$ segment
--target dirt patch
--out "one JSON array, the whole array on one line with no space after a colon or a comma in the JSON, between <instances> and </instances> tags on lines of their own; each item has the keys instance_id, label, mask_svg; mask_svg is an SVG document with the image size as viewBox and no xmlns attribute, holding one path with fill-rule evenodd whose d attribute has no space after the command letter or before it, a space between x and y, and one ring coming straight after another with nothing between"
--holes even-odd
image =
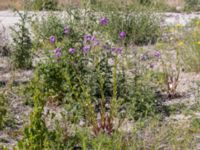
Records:
<instances>
[{"instance_id":1,"label":"dirt patch","mask_svg":"<svg viewBox=\"0 0 200 150\"><path fill-rule=\"evenodd\" d=\"M22 7L22 0L1 0L0 3L0 10L4 10L12 8L21 9Z\"/></svg>"},{"instance_id":2,"label":"dirt patch","mask_svg":"<svg viewBox=\"0 0 200 150\"><path fill-rule=\"evenodd\" d=\"M80 0L58 0L59 5L63 6L72 5L80 5Z\"/></svg>"},{"instance_id":3,"label":"dirt patch","mask_svg":"<svg viewBox=\"0 0 200 150\"><path fill-rule=\"evenodd\" d=\"M166 0L166 2L169 6L174 7L183 7L184 5L184 0Z\"/></svg>"}]
</instances>

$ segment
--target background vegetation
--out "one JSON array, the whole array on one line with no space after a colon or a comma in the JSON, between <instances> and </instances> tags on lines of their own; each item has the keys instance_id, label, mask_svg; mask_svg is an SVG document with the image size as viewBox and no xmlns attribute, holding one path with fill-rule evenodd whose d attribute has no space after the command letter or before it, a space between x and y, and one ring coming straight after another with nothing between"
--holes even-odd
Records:
<instances>
[{"instance_id":1,"label":"background vegetation","mask_svg":"<svg viewBox=\"0 0 200 150\"><path fill-rule=\"evenodd\" d=\"M30 79L25 82L20 81L16 82L16 78L13 74L11 81L2 81L0 88L0 130L5 133L9 133L11 137L16 137L16 142L12 148L18 150L57 150L80 149L87 150L92 149L96 150L157 149L197 149L198 137L200 124L199 115L200 86L198 77L200 62L199 19L194 20L184 26L179 24L170 26L160 26L162 16L159 16L158 11L177 11L171 1L166 2L162 1L138 0L123 1L115 0L111 1L97 0L71 2L61 7L61 2L52 0L36 0L25 4L24 9L39 11L49 11L43 16L31 16L28 11L18 12L20 20L12 29L12 39L10 55L6 55L12 68L5 68L14 74L17 72L32 71ZM186 1L182 11L196 10L196 2ZM197 80L184 78L184 75L193 74ZM181 82L190 80L191 87ZM58 15L60 10L65 10L62 16ZM16 115L17 111L24 111L26 107L27 111ZM1 149L7 149L6 145L2 145ZM25 119L20 115L26 112ZM182 1L173 1L178 3L182 4ZM188 99L190 103L185 103Z\"/></svg>"}]
</instances>

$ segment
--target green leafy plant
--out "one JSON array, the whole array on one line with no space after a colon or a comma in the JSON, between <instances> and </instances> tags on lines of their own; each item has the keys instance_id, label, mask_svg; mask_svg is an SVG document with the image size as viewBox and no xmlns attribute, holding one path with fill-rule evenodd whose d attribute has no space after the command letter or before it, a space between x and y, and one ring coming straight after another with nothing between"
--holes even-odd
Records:
<instances>
[{"instance_id":1,"label":"green leafy plant","mask_svg":"<svg viewBox=\"0 0 200 150\"><path fill-rule=\"evenodd\" d=\"M199 4L200 4L199 0L185 0L185 10L190 11L199 11L200 9Z\"/></svg>"},{"instance_id":2,"label":"green leafy plant","mask_svg":"<svg viewBox=\"0 0 200 150\"><path fill-rule=\"evenodd\" d=\"M155 71L156 65L160 60L160 52L158 51L147 50L139 47L140 48L135 48L132 53L128 52L126 57L125 57L128 64L124 67L129 71L127 75L126 74L126 79L125 86L128 87L125 91L125 97L126 101L122 104L125 105L125 109L127 106L127 110L128 117L129 117L136 120L147 118L151 116L153 116L160 113L160 109L164 108L163 107L159 100L159 96L161 96L157 94L157 91L159 91L160 84L164 82L163 75L162 73L159 73ZM130 54L131 58L127 58Z\"/></svg>"},{"instance_id":3,"label":"green leafy plant","mask_svg":"<svg viewBox=\"0 0 200 150\"><path fill-rule=\"evenodd\" d=\"M192 118L192 120L190 124L191 129L193 132L197 131L198 132L200 125L200 119L198 118Z\"/></svg>"},{"instance_id":4,"label":"green leafy plant","mask_svg":"<svg viewBox=\"0 0 200 150\"><path fill-rule=\"evenodd\" d=\"M118 46L123 46L124 40L128 39L127 45L131 41L128 34L124 39L120 39L117 32L116 39L119 43L115 45L106 39L111 39L103 34L93 33L92 29L99 29L105 32L114 24L114 19L109 21L108 26L97 25L95 21L88 22L87 18L82 20L72 12L71 13L75 19L68 22L68 28L70 28L70 32L67 36L62 34L60 40L52 43L48 41L44 48L47 49L51 48L56 50L47 52L48 57L45 62L40 64L37 70L37 75L41 80L43 91L47 98L56 101L64 102L67 104L67 108L70 113L73 124L83 117L93 126L93 130L95 134L99 134L99 132L105 131L109 133L112 133L114 129L114 119L116 116L120 116L121 111L119 110L124 106L128 105L125 102L131 102L128 104L134 105L135 111L131 114L137 118L151 115L155 112L156 106L155 98L153 92L148 89L141 88L143 85L136 83L137 88L132 88L128 82L126 74L126 68L123 64L127 61L126 57L128 49L126 46L122 48ZM115 53L122 53L122 60L117 57ZM147 93L149 92L148 96L141 97L145 93ZM142 108L140 112L135 109L138 107ZM97 120L98 114L100 114L99 120ZM141 103L140 98L145 100ZM129 25L127 29L132 29ZM55 51L58 51L58 57ZM141 76L139 73L136 77ZM83 25L85 28L81 29ZM55 35L54 38L58 39ZM70 50L74 50L71 53ZM114 63L110 63L111 60ZM74 111L78 109L80 111ZM90 14L89 12L85 14ZM49 47L49 43L51 43ZM123 104L123 106L119 106Z\"/></svg>"},{"instance_id":5,"label":"green leafy plant","mask_svg":"<svg viewBox=\"0 0 200 150\"><path fill-rule=\"evenodd\" d=\"M176 27L172 27L171 29L172 33L171 32L171 37L164 42L169 44L164 44L163 42L159 42L157 46L158 49L161 50L161 60L163 75L164 75L165 93L166 91L169 98L173 98L181 96L181 93L177 93L177 88L179 83L180 77L182 70L182 66L183 62L181 57L182 53L182 50L184 46L184 43L180 37L182 29L183 28L179 25L176 25ZM176 61L170 61L168 60L173 60L172 59ZM179 34L176 33L179 32Z\"/></svg>"},{"instance_id":6,"label":"green leafy plant","mask_svg":"<svg viewBox=\"0 0 200 150\"><path fill-rule=\"evenodd\" d=\"M144 5L150 4L152 2L149 0L139 0L140 3Z\"/></svg>"},{"instance_id":7,"label":"green leafy plant","mask_svg":"<svg viewBox=\"0 0 200 150\"><path fill-rule=\"evenodd\" d=\"M58 4L56 0L33 0L33 2L31 2L31 7L32 9L41 11L42 10L57 10L58 8Z\"/></svg>"},{"instance_id":8,"label":"green leafy plant","mask_svg":"<svg viewBox=\"0 0 200 150\"><path fill-rule=\"evenodd\" d=\"M109 139L110 143L112 140L107 135L111 136L118 132L120 127L124 121L127 114L132 110L131 117L137 120L141 118L154 115L156 111L156 103L154 94L149 85L143 82L146 67L141 68L144 70L138 70L132 74L128 74L130 68L127 66L128 62L128 54L131 53L128 47L132 39L131 35L123 36L119 39L119 35L117 27L112 31L116 31L111 40L111 27L116 23L111 19L108 23L105 17L100 19L99 22L94 18L92 12L85 12L82 19L75 11L69 11L72 19L67 20L64 24L57 18L48 18L46 26L37 33L42 39L42 48L45 52L40 54L45 59L38 64L35 73L35 78L31 81L34 98L34 110L30 120L30 124L25 131L25 137L22 141L21 146L27 148L34 146L39 149L43 149L53 147L64 149L63 146L70 145L65 139L70 139L71 135L62 137L63 130L59 128L51 132L47 129L42 115L43 107L47 104L64 104L67 111L67 117L70 124L75 125L83 119L85 125L91 127L90 132L96 138L102 135ZM81 145L83 149L87 149L91 143L86 141L87 138L83 136L81 143L77 139L73 139L75 144ZM56 25L58 20L58 25L54 29L55 32L48 33L46 29L50 29L48 25ZM124 32L129 32L132 28L133 22L128 26ZM122 139L122 144L117 148L121 148L124 144ZM114 145L109 143L109 148ZM143 44L147 41L142 40ZM138 69L139 66L133 66ZM92 20L89 19L91 16Z\"/></svg>"},{"instance_id":9,"label":"green leafy plant","mask_svg":"<svg viewBox=\"0 0 200 150\"><path fill-rule=\"evenodd\" d=\"M142 10L137 10L139 11L134 11L134 13L130 13L129 11L125 11L125 13L121 13L116 11L108 14L108 18L110 22L109 26L105 29L103 30L107 33L109 33L109 38L114 40L112 41L117 42L115 43L119 42L119 33L122 31L126 32L126 37L124 41L125 45L127 45L133 43L137 45L145 45L151 43L155 43L160 33L160 28L158 22L158 17L154 14L153 13L146 10L140 11ZM151 14L151 15L148 14L152 13Z\"/></svg>"},{"instance_id":10,"label":"green leafy plant","mask_svg":"<svg viewBox=\"0 0 200 150\"><path fill-rule=\"evenodd\" d=\"M33 111L30 117L30 126L26 127L24 131L25 135L24 134L24 139L18 143L18 149L34 149L32 150L43 149L44 147L44 143L47 137L48 130L47 129L45 125L45 123L43 119L42 118L42 114L44 105L42 101L40 96L40 92L35 90L34 101L35 106Z\"/></svg>"},{"instance_id":11,"label":"green leafy plant","mask_svg":"<svg viewBox=\"0 0 200 150\"><path fill-rule=\"evenodd\" d=\"M166 3L168 2L161 0L152 0L154 1L146 0L125 0L127 1L119 0L114 0L110 1L102 0L91 0L89 1L85 0L83 4L84 8L86 7L87 8L89 7L97 11L105 12L118 11L116 10L124 11L128 10L132 11L143 10L147 10L162 11L173 10L173 8Z\"/></svg>"},{"instance_id":12,"label":"green leafy plant","mask_svg":"<svg viewBox=\"0 0 200 150\"><path fill-rule=\"evenodd\" d=\"M27 20L28 18L27 13L19 13L18 11L18 14L20 18L20 22L16 24L15 23L15 28L11 28L13 32L13 37L12 35L13 41L13 47L14 51L12 54L13 64L16 68L25 69L29 69L32 65L32 56L31 54L32 44L29 31L26 25L27 25Z\"/></svg>"},{"instance_id":13,"label":"green leafy plant","mask_svg":"<svg viewBox=\"0 0 200 150\"><path fill-rule=\"evenodd\" d=\"M46 17L42 17L44 18L40 21L39 18L35 18L35 20L33 20L31 25L33 30L34 35L34 39L33 42L35 46L35 48L41 47L43 46L43 42L47 42L45 41L49 40L50 36L54 35L56 37L57 41L62 41L63 38L64 22L60 20L62 19L58 17L55 15L51 14Z\"/></svg>"},{"instance_id":14,"label":"green leafy plant","mask_svg":"<svg viewBox=\"0 0 200 150\"><path fill-rule=\"evenodd\" d=\"M45 104L45 102L43 98L42 100L42 95L40 92L38 87L37 86L34 90L34 108L32 113L30 117L30 121L29 125L25 127L24 134L24 136L22 140L18 142L18 144L16 147L17 150L23 150L28 149L35 150L42 149L40 150L47 149L64 149L65 145L66 146L63 139L66 138L62 133L65 133L59 125L60 124L55 125L56 129L54 130L49 130L46 126L45 120L43 117L43 112Z\"/></svg>"},{"instance_id":15,"label":"green leafy plant","mask_svg":"<svg viewBox=\"0 0 200 150\"><path fill-rule=\"evenodd\" d=\"M0 105L1 103L0 110L0 129L2 129L4 125L5 121L5 118L7 114L7 103L5 98L3 94L0 94Z\"/></svg>"}]
</instances>

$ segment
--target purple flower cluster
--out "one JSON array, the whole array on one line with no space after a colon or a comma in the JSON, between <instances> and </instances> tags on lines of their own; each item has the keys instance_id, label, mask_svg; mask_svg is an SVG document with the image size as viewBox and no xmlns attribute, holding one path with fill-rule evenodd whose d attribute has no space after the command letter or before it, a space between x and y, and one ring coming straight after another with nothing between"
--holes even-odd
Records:
<instances>
[{"instance_id":1,"label":"purple flower cluster","mask_svg":"<svg viewBox=\"0 0 200 150\"><path fill-rule=\"evenodd\" d=\"M99 40L97 40L96 36L92 36L91 41L93 46L98 46L100 44Z\"/></svg>"},{"instance_id":2,"label":"purple flower cluster","mask_svg":"<svg viewBox=\"0 0 200 150\"><path fill-rule=\"evenodd\" d=\"M84 35L84 45L83 49L82 49L84 53L85 53L89 52L92 46L94 47L100 44L100 43L96 38L94 35Z\"/></svg>"},{"instance_id":3,"label":"purple flower cluster","mask_svg":"<svg viewBox=\"0 0 200 150\"><path fill-rule=\"evenodd\" d=\"M142 54L141 56L141 60L144 61L149 60L149 55L147 54Z\"/></svg>"},{"instance_id":4,"label":"purple flower cluster","mask_svg":"<svg viewBox=\"0 0 200 150\"><path fill-rule=\"evenodd\" d=\"M154 64L152 63L150 63L149 67L153 69L154 68Z\"/></svg>"},{"instance_id":5,"label":"purple flower cluster","mask_svg":"<svg viewBox=\"0 0 200 150\"><path fill-rule=\"evenodd\" d=\"M119 48L112 48L112 51L118 54L121 54L123 49L122 47L117 47Z\"/></svg>"},{"instance_id":6,"label":"purple flower cluster","mask_svg":"<svg viewBox=\"0 0 200 150\"><path fill-rule=\"evenodd\" d=\"M157 50L154 54L155 57L159 58L161 55L162 54L158 51Z\"/></svg>"},{"instance_id":7,"label":"purple flower cluster","mask_svg":"<svg viewBox=\"0 0 200 150\"><path fill-rule=\"evenodd\" d=\"M111 45L110 45L107 43L102 46L104 50L110 50L111 49Z\"/></svg>"},{"instance_id":8,"label":"purple flower cluster","mask_svg":"<svg viewBox=\"0 0 200 150\"><path fill-rule=\"evenodd\" d=\"M68 27L64 27L64 34L66 35L70 33L70 28Z\"/></svg>"},{"instance_id":9,"label":"purple flower cluster","mask_svg":"<svg viewBox=\"0 0 200 150\"><path fill-rule=\"evenodd\" d=\"M82 49L83 53L88 53L91 49L93 47L100 45L100 43L94 35L86 34L85 36L84 34L84 38L83 45L84 45ZM119 54L121 54L123 49L121 48L123 47L114 48L110 48L112 47L108 44L106 44L101 47L106 50L111 50L116 53ZM103 17L99 20L99 24L102 26L105 26L109 24L109 19L105 17ZM55 56L58 58L60 58L62 56L62 52L61 48L56 48L54 51ZM121 31L119 34L119 38L122 39L124 39L126 37L126 33L125 31ZM70 28L66 26L65 25L63 33L66 35L68 35L70 32ZM55 36L51 36L50 39L50 43L55 44L56 42L56 38ZM76 52L76 49L74 48L69 48L68 52L72 54Z\"/></svg>"},{"instance_id":10,"label":"purple flower cluster","mask_svg":"<svg viewBox=\"0 0 200 150\"><path fill-rule=\"evenodd\" d=\"M126 36L126 32L124 31L120 32L119 35L120 39L124 39Z\"/></svg>"},{"instance_id":11,"label":"purple flower cluster","mask_svg":"<svg viewBox=\"0 0 200 150\"><path fill-rule=\"evenodd\" d=\"M92 40L93 38L93 36L89 35L84 35L84 41L87 42Z\"/></svg>"},{"instance_id":12,"label":"purple flower cluster","mask_svg":"<svg viewBox=\"0 0 200 150\"><path fill-rule=\"evenodd\" d=\"M62 56L61 49L62 48L56 48L54 51L55 56L58 58L60 58Z\"/></svg>"},{"instance_id":13,"label":"purple flower cluster","mask_svg":"<svg viewBox=\"0 0 200 150\"><path fill-rule=\"evenodd\" d=\"M54 44L56 41L56 40L55 36L51 36L50 39L50 43Z\"/></svg>"},{"instance_id":14,"label":"purple flower cluster","mask_svg":"<svg viewBox=\"0 0 200 150\"><path fill-rule=\"evenodd\" d=\"M83 50L84 53L86 53L90 51L91 47L90 45L85 45L82 50Z\"/></svg>"},{"instance_id":15,"label":"purple flower cluster","mask_svg":"<svg viewBox=\"0 0 200 150\"><path fill-rule=\"evenodd\" d=\"M75 53L76 49L75 51L75 48L70 48L69 51L69 53L73 53L71 54Z\"/></svg>"},{"instance_id":16,"label":"purple flower cluster","mask_svg":"<svg viewBox=\"0 0 200 150\"><path fill-rule=\"evenodd\" d=\"M93 42L93 46L97 46L101 43L97 40L94 40Z\"/></svg>"},{"instance_id":17,"label":"purple flower cluster","mask_svg":"<svg viewBox=\"0 0 200 150\"><path fill-rule=\"evenodd\" d=\"M104 26L108 25L109 21L108 18L104 17L102 18L101 18L99 22L100 24L100 25Z\"/></svg>"}]
</instances>

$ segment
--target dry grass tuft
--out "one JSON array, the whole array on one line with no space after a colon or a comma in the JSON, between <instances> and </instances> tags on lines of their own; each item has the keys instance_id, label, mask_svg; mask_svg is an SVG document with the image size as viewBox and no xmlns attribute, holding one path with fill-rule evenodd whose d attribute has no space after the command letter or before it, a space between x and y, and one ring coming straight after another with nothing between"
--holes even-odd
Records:
<instances>
[{"instance_id":1,"label":"dry grass tuft","mask_svg":"<svg viewBox=\"0 0 200 150\"><path fill-rule=\"evenodd\" d=\"M172 7L174 7L181 6L181 8L184 4L184 0L166 0L167 4Z\"/></svg>"},{"instance_id":2,"label":"dry grass tuft","mask_svg":"<svg viewBox=\"0 0 200 150\"><path fill-rule=\"evenodd\" d=\"M22 0L0 0L0 10L4 10L12 8L21 9L22 7Z\"/></svg>"},{"instance_id":3,"label":"dry grass tuft","mask_svg":"<svg viewBox=\"0 0 200 150\"><path fill-rule=\"evenodd\" d=\"M79 5L81 0L58 0L59 5L65 6L70 5L77 5L75 6Z\"/></svg>"}]
</instances>

